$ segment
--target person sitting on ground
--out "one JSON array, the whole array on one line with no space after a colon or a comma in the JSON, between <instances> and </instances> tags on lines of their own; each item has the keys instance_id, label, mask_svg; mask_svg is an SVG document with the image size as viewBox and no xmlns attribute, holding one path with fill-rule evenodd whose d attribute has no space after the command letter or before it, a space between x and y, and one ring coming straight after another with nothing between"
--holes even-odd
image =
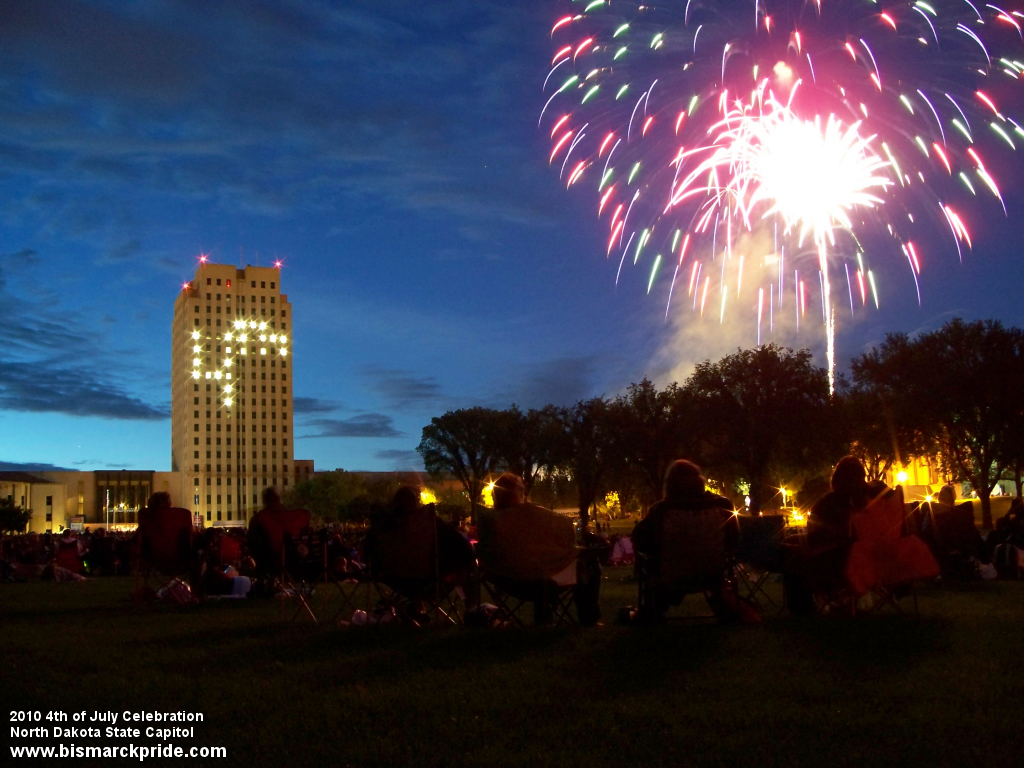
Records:
<instances>
[{"instance_id":1,"label":"person sitting on ground","mask_svg":"<svg viewBox=\"0 0 1024 768\"><path fill-rule=\"evenodd\" d=\"M508 471L495 481L493 489L494 509L479 512L477 529L479 538L477 552L482 566L487 573L513 583L530 586L536 596L534 600L534 615L536 623L544 623L550 619L557 586L575 583L574 594L580 625L591 626L599 622L600 564L596 557L579 556L572 522L563 516L525 500L525 491L522 478Z\"/></svg>"},{"instance_id":2,"label":"person sitting on ground","mask_svg":"<svg viewBox=\"0 0 1024 768\"><path fill-rule=\"evenodd\" d=\"M729 576L728 565L735 552L739 530L732 503L727 499L706 489L706 481L696 463L678 459L667 470L663 484L663 498L652 506L645 517L635 527L632 538L638 565L648 576L650 589L641 608L640 621L660 621L671 605L678 605L687 594L702 591L715 615L723 619L738 619L755 624L759 619L753 608L739 600ZM707 541L689 541L684 543L693 550L685 555L694 562L678 564L684 575L671 579L664 566L670 560L680 557L682 553L664 551L666 531L674 516L686 516L693 525L692 531L707 531ZM705 572L701 560L706 560L711 571Z\"/></svg>"}]
</instances>

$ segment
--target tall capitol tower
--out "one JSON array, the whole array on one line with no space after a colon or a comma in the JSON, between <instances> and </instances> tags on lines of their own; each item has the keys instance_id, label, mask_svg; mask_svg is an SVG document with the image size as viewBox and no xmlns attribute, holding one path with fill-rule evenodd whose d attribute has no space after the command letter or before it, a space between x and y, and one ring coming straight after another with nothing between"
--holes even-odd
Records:
<instances>
[{"instance_id":1,"label":"tall capitol tower","mask_svg":"<svg viewBox=\"0 0 1024 768\"><path fill-rule=\"evenodd\" d=\"M285 491L294 457L292 422L291 306L280 290L280 267L237 267L206 262L203 258L191 282L185 284L175 302L172 339L172 471L181 472L180 500L208 525L244 525L260 507L261 490L270 485Z\"/></svg>"}]
</instances>

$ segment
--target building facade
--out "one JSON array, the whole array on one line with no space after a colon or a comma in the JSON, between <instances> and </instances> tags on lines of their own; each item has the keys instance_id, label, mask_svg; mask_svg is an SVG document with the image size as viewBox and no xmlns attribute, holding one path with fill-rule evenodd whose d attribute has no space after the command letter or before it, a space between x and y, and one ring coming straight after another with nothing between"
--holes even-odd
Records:
<instances>
[{"instance_id":1,"label":"building facade","mask_svg":"<svg viewBox=\"0 0 1024 768\"><path fill-rule=\"evenodd\" d=\"M175 302L172 337L172 473L178 473L180 488L172 495L207 525L245 525L260 505L261 490L271 485L284 492L293 476L294 466L291 306L280 286L280 268L223 265L201 262L192 281L184 285Z\"/></svg>"}]
</instances>

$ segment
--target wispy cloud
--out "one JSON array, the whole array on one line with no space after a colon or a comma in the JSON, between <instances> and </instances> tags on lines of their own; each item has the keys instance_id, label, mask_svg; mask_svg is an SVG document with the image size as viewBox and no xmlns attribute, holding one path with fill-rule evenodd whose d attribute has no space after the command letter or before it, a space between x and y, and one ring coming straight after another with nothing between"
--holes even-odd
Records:
<instances>
[{"instance_id":1,"label":"wispy cloud","mask_svg":"<svg viewBox=\"0 0 1024 768\"><path fill-rule=\"evenodd\" d=\"M316 419L306 422L304 426L319 431L301 436L308 438L329 438L333 437L356 438L384 438L401 437L405 434L395 429L392 417L377 413L368 413L351 417L347 419Z\"/></svg>"},{"instance_id":2,"label":"wispy cloud","mask_svg":"<svg viewBox=\"0 0 1024 768\"><path fill-rule=\"evenodd\" d=\"M424 471L422 457L414 450L391 449L378 451L375 455L378 459L390 465L393 470L398 471Z\"/></svg>"},{"instance_id":3,"label":"wispy cloud","mask_svg":"<svg viewBox=\"0 0 1024 768\"><path fill-rule=\"evenodd\" d=\"M309 397L295 397L293 400L294 409L295 413L303 414L324 413L330 413L344 408L341 404L332 401Z\"/></svg>"},{"instance_id":4,"label":"wispy cloud","mask_svg":"<svg viewBox=\"0 0 1024 768\"><path fill-rule=\"evenodd\" d=\"M441 397L441 387L433 376L424 377L405 370L388 368L377 365L367 365L360 368L360 373L368 382L372 390L383 398L389 406L395 409L407 409L428 406L438 401Z\"/></svg>"},{"instance_id":5,"label":"wispy cloud","mask_svg":"<svg viewBox=\"0 0 1024 768\"><path fill-rule=\"evenodd\" d=\"M112 376L99 374L95 370L68 364L53 358L26 365L0 361L0 409L16 411L59 413L76 416L98 416L122 420L161 420L169 417L169 409L164 406L155 406L126 391Z\"/></svg>"},{"instance_id":6,"label":"wispy cloud","mask_svg":"<svg viewBox=\"0 0 1024 768\"><path fill-rule=\"evenodd\" d=\"M47 463L29 462L23 463L0 461L0 471L48 472L56 472L71 471L64 467L59 466Z\"/></svg>"}]
</instances>

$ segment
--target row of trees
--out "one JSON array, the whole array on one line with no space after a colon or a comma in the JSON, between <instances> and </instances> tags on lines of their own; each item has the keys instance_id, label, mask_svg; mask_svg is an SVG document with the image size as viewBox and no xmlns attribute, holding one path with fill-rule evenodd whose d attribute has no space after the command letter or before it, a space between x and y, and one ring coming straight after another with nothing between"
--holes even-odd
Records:
<instances>
[{"instance_id":1,"label":"row of trees","mask_svg":"<svg viewBox=\"0 0 1024 768\"><path fill-rule=\"evenodd\" d=\"M939 330L912 339L902 334L890 334L882 345L852 362L852 381L840 380L835 396L829 396L826 370L813 365L810 353L767 345L700 364L683 385L673 383L661 390L645 379L614 399L596 397L568 407L548 406L538 410L470 408L451 411L431 420L417 449L431 475L454 475L463 485L475 512L488 477L505 468L523 476L529 494L540 477L547 484L572 481L581 518L586 523L595 504L614 488L624 504L646 507L660 496L662 476L671 462L683 456L698 461L726 493L749 495L751 512L781 504L781 485L805 486L810 501L825 491L827 472L837 459L850 451L863 458L871 476L879 478L896 463L923 456L936 458L949 480L970 482L982 501L986 525L991 526L989 494L1006 469L1014 472L1020 488L1024 426L1024 333L993 322L965 323L956 319Z\"/></svg>"},{"instance_id":2,"label":"row of trees","mask_svg":"<svg viewBox=\"0 0 1024 768\"><path fill-rule=\"evenodd\" d=\"M936 458L943 473L953 481L968 481L981 499L985 527L992 527L990 495L997 481L1009 472L1015 478L1017 496L1022 496L1022 470L1024 466L1024 331L992 321L966 323L957 319L930 333L911 338L904 334L889 334L880 346L853 361L851 397L858 400L856 411L860 423L855 425L858 454L873 466L886 468L901 456Z\"/></svg>"},{"instance_id":3,"label":"row of trees","mask_svg":"<svg viewBox=\"0 0 1024 768\"><path fill-rule=\"evenodd\" d=\"M660 496L662 477L672 461L683 456L696 460L728 489L748 492L754 512L777 496L777 478L817 472L843 453L844 446L833 431L815 428L834 419L825 370L813 366L810 353L769 345L701 364L683 386L674 383L661 390L646 378L615 399L595 397L568 407L549 406L536 410L470 408L447 412L424 427L418 450L429 473L454 475L461 481L473 506L478 505L483 487L493 473L507 469L523 475L528 495L539 477L572 479L582 520L587 521L595 504L614 488L623 504L646 507Z\"/></svg>"}]
</instances>

